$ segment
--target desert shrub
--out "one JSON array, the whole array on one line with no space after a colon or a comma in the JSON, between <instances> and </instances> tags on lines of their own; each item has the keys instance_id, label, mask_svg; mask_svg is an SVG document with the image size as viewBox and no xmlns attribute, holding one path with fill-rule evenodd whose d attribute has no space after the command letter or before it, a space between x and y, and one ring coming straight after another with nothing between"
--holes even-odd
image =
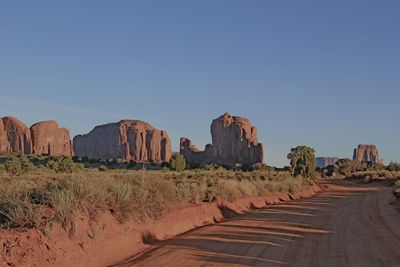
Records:
<instances>
[{"instance_id":1,"label":"desert shrub","mask_svg":"<svg viewBox=\"0 0 400 267\"><path fill-rule=\"evenodd\" d=\"M34 166L30 160L27 156L24 155L20 157L19 162L20 160L21 169L22 173L26 173L30 171L34 168ZM33 160L35 160L38 158L33 158Z\"/></svg>"},{"instance_id":2,"label":"desert shrub","mask_svg":"<svg viewBox=\"0 0 400 267\"><path fill-rule=\"evenodd\" d=\"M232 201L236 200L242 196L242 194L240 191L238 187L238 183L234 180L228 179L222 179L218 181L216 185L217 195L222 197L230 201Z\"/></svg>"},{"instance_id":3,"label":"desert shrub","mask_svg":"<svg viewBox=\"0 0 400 267\"><path fill-rule=\"evenodd\" d=\"M9 187L5 189L4 188L0 189L0 227L23 227L27 228L38 227L40 228L44 222L44 210L43 206L39 205L35 205L31 203L29 194L30 190L24 183L16 182Z\"/></svg>"},{"instance_id":4,"label":"desert shrub","mask_svg":"<svg viewBox=\"0 0 400 267\"><path fill-rule=\"evenodd\" d=\"M105 165L101 165L99 168L99 171L107 171L108 169Z\"/></svg>"},{"instance_id":5,"label":"desert shrub","mask_svg":"<svg viewBox=\"0 0 400 267\"><path fill-rule=\"evenodd\" d=\"M396 171L400 171L400 163L398 162L390 162L388 166L386 168L387 170L392 172L394 171L398 172Z\"/></svg>"},{"instance_id":6,"label":"desert shrub","mask_svg":"<svg viewBox=\"0 0 400 267\"><path fill-rule=\"evenodd\" d=\"M122 222L127 218L130 211L131 206L130 205L132 198L134 194L134 188L132 184L119 182L120 181L111 180L107 186L107 190L110 196L108 203L111 207L111 211L116 215L118 220Z\"/></svg>"},{"instance_id":7,"label":"desert shrub","mask_svg":"<svg viewBox=\"0 0 400 267\"><path fill-rule=\"evenodd\" d=\"M178 153L177 153L173 155L170 161L170 166L172 170L180 172L185 170L186 166L186 161L183 155Z\"/></svg>"},{"instance_id":8,"label":"desert shrub","mask_svg":"<svg viewBox=\"0 0 400 267\"><path fill-rule=\"evenodd\" d=\"M258 193L257 189L253 183L248 180L242 180L238 182L237 187L242 196L253 196L258 194Z\"/></svg>"},{"instance_id":9,"label":"desert shrub","mask_svg":"<svg viewBox=\"0 0 400 267\"><path fill-rule=\"evenodd\" d=\"M252 166L252 167L254 171L265 172L270 172L275 171L275 167L269 166L263 163L257 163Z\"/></svg>"},{"instance_id":10,"label":"desert shrub","mask_svg":"<svg viewBox=\"0 0 400 267\"><path fill-rule=\"evenodd\" d=\"M6 170L9 174L14 176L15 175L19 175L22 173L22 169L20 160L16 157L13 156L8 159L4 165Z\"/></svg>"},{"instance_id":11,"label":"desert shrub","mask_svg":"<svg viewBox=\"0 0 400 267\"><path fill-rule=\"evenodd\" d=\"M395 181L394 186L393 194L398 198L400 198L400 180L396 180L398 181Z\"/></svg>"},{"instance_id":12,"label":"desert shrub","mask_svg":"<svg viewBox=\"0 0 400 267\"><path fill-rule=\"evenodd\" d=\"M302 176L302 177L314 179L316 175L316 163L315 152L312 148L305 146L298 146L297 148L292 148L290 152L287 157L290 161L292 172L294 176Z\"/></svg>"},{"instance_id":13,"label":"desert shrub","mask_svg":"<svg viewBox=\"0 0 400 267\"><path fill-rule=\"evenodd\" d=\"M47 164L47 167L53 170L57 173L71 173L75 170L78 169L78 165L74 163L71 157L60 157L53 160L49 160Z\"/></svg>"}]
</instances>

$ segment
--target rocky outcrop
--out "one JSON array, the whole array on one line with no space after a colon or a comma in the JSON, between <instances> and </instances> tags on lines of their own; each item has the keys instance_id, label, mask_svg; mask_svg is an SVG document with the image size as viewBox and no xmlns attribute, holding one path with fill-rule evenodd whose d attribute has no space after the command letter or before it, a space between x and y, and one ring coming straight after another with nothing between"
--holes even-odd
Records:
<instances>
[{"instance_id":1,"label":"rocky outcrop","mask_svg":"<svg viewBox=\"0 0 400 267\"><path fill-rule=\"evenodd\" d=\"M11 152L21 154L31 154L31 136L29 128L21 121L14 117L5 117L1 119L0 128L0 152L7 153Z\"/></svg>"},{"instance_id":2,"label":"rocky outcrop","mask_svg":"<svg viewBox=\"0 0 400 267\"><path fill-rule=\"evenodd\" d=\"M153 163L169 162L172 154L170 140L166 132L158 130L153 127L149 124L145 122L137 120L123 120L117 123L112 123L95 127L89 134L76 136L73 141L75 155L81 157L86 157L100 159L123 159L128 161L143 162L155 162Z\"/></svg>"},{"instance_id":3,"label":"rocky outcrop","mask_svg":"<svg viewBox=\"0 0 400 267\"><path fill-rule=\"evenodd\" d=\"M379 153L377 147L374 145L359 145L358 148L354 149L353 160L355 160L361 162L366 162L374 164L379 163L384 163L382 162L384 161L379 158Z\"/></svg>"},{"instance_id":4,"label":"rocky outcrop","mask_svg":"<svg viewBox=\"0 0 400 267\"><path fill-rule=\"evenodd\" d=\"M14 117L5 117L0 120L0 153L34 154L39 155L64 156L70 156L73 154L71 142L68 129L63 128L58 128L58 124L54 121L41 122L33 125L30 129L21 121Z\"/></svg>"},{"instance_id":5,"label":"rocky outcrop","mask_svg":"<svg viewBox=\"0 0 400 267\"><path fill-rule=\"evenodd\" d=\"M316 158L317 162L317 168L321 169L325 168L329 166L334 166L339 159L336 157L318 157Z\"/></svg>"},{"instance_id":6,"label":"rocky outcrop","mask_svg":"<svg viewBox=\"0 0 400 267\"><path fill-rule=\"evenodd\" d=\"M209 144L206 147L204 151L201 151L191 143L191 140L183 136L180 140L180 152L184 157L185 159L187 164L192 167L203 167L209 164L213 163L213 146Z\"/></svg>"},{"instance_id":7,"label":"rocky outcrop","mask_svg":"<svg viewBox=\"0 0 400 267\"><path fill-rule=\"evenodd\" d=\"M36 123L30 128L32 141L32 153L38 155L64 156L73 156L73 150L69 130L65 128L59 128L57 122L53 120Z\"/></svg>"},{"instance_id":8,"label":"rocky outcrop","mask_svg":"<svg viewBox=\"0 0 400 267\"><path fill-rule=\"evenodd\" d=\"M207 145L204 151L199 151L196 147L192 145L190 140L186 138L181 138L180 145L180 152L185 158L188 164L193 167L202 167L212 163L229 167L233 167L243 165L250 165L263 162L263 148L262 144L258 143L257 136L257 129L251 125L250 121L247 119L230 115L229 113L225 113L225 114L214 120L211 125L212 145Z\"/></svg>"}]
</instances>

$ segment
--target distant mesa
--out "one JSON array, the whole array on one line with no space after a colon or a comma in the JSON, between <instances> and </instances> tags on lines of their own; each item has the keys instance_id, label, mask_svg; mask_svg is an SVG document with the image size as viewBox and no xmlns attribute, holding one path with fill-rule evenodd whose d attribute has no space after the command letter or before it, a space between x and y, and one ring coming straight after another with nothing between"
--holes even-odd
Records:
<instances>
[{"instance_id":1,"label":"distant mesa","mask_svg":"<svg viewBox=\"0 0 400 267\"><path fill-rule=\"evenodd\" d=\"M71 140L69 130L65 128L59 128L57 121L49 120L51 121L45 121L34 124L30 129L31 133L32 143L32 153L38 155L64 156L73 156L73 149Z\"/></svg>"},{"instance_id":2,"label":"distant mesa","mask_svg":"<svg viewBox=\"0 0 400 267\"><path fill-rule=\"evenodd\" d=\"M171 143L168 134L164 131L158 130L146 122L138 120L122 120L118 122L102 125L96 127L89 133L85 135L79 135L74 138L73 142L75 155L81 157L86 157L100 159L122 159L127 161L144 162L152 162L156 163L169 162L172 154L171 147Z\"/></svg>"},{"instance_id":3,"label":"distant mesa","mask_svg":"<svg viewBox=\"0 0 400 267\"><path fill-rule=\"evenodd\" d=\"M69 131L65 128L59 128L57 122L51 121L40 122L33 125L30 129L21 121L14 117L5 117L0 120L0 153L32 154L39 155L62 156L69 156L73 155L72 146Z\"/></svg>"},{"instance_id":4,"label":"distant mesa","mask_svg":"<svg viewBox=\"0 0 400 267\"><path fill-rule=\"evenodd\" d=\"M361 162L366 162L374 164L378 163L382 163L383 165L383 160L379 158L379 153L377 147L374 145L359 145L358 148L354 149L353 157L353 161L354 160Z\"/></svg>"},{"instance_id":5,"label":"distant mesa","mask_svg":"<svg viewBox=\"0 0 400 267\"><path fill-rule=\"evenodd\" d=\"M334 166L339 159L340 158L334 157L318 157L316 158L317 162L317 168L321 169L325 168L329 166Z\"/></svg>"},{"instance_id":6,"label":"distant mesa","mask_svg":"<svg viewBox=\"0 0 400 267\"><path fill-rule=\"evenodd\" d=\"M225 114L214 120L211 125L212 144L208 144L202 152L192 144L190 138L182 137L180 141L180 152L185 158L187 163L192 167L203 167L209 164L214 164L232 167L243 165L251 165L263 162L263 145L258 143L256 127L253 127L248 119L230 115L229 113L225 113Z\"/></svg>"},{"instance_id":7,"label":"distant mesa","mask_svg":"<svg viewBox=\"0 0 400 267\"><path fill-rule=\"evenodd\" d=\"M11 153L26 154L31 154L32 150L32 145L31 134L29 128L21 121L14 117L5 117L1 119L0 126L0 151L3 153L8 153L13 152Z\"/></svg>"}]
</instances>

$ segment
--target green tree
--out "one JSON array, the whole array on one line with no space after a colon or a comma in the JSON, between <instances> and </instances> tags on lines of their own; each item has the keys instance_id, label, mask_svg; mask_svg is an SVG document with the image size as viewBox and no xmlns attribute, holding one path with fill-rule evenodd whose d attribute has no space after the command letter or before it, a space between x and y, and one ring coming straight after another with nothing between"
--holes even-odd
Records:
<instances>
[{"instance_id":1,"label":"green tree","mask_svg":"<svg viewBox=\"0 0 400 267\"><path fill-rule=\"evenodd\" d=\"M302 176L308 178L314 179L316 174L316 165L315 150L309 147L305 146L298 146L297 148L292 148L290 152L287 157L290 161L291 169L293 176Z\"/></svg>"},{"instance_id":2,"label":"green tree","mask_svg":"<svg viewBox=\"0 0 400 267\"><path fill-rule=\"evenodd\" d=\"M170 166L172 170L180 172L185 170L186 166L186 161L183 155L178 153L177 153L173 155L170 161Z\"/></svg>"},{"instance_id":3,"label":"green tree","mask_svg":"<svg viewBox=\"0 0 400 267\"><path fill-rule=\"evenodd\" d=\"M362 171L366 170L366 168L361 162L345 158L341 159L339 159L336 163L336 167L338 172L341 174L346 176L347 177L354 173L358 171Z\"/></svg>"},{"instance_id":4,"label":"green tree","mask_svg":"<svg viewBox=\"0 0 400 267\"><path fill-rule=\"evenodd\" d=\"M385 168L389 171L400 171L400 163L396 162L390 162L388 166Z\"/></svg>"}]
</instances>

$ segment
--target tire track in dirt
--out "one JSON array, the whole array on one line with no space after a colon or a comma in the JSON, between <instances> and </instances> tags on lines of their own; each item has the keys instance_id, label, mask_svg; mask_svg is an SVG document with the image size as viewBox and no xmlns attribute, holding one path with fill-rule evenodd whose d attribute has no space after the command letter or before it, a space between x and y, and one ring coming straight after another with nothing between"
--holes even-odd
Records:
<instances>
[{"instance_id":1,"label":"tire track in dirt","mask_svg":"<svg viewBox=\"0 0 400 267\"><path fill-rule=\"evenodd\" d=\"M239 215L221 223L204 227L166 241L159 242L151 249L141 254L136 255L113 266L123 267L130 266L290 266L325 266L329 267L344 266L368 267L383 266L400 266L400 226L400 215L394 206L389 203L393 200L389 187L378 184L362 185L344 181L332 181L327 183L326 191L311 199L295 201L281 204Z\"/></svg>"}]
</instances>

